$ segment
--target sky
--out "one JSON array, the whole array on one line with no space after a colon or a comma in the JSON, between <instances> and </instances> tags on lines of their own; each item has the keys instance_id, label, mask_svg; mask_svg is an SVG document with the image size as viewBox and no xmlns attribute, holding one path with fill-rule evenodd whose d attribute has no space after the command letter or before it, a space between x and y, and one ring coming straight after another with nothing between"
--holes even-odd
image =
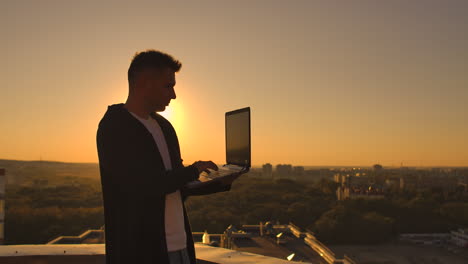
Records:
<instances>
[{"instance_id":1,"label":"sky","mask_svg":"<svg viewBox=\"0 0 468 264\"><path fill-rule=\"evenodd\" d=\"M136 52L148 49L156 49L169 53L182 62L182 69L176 76L176 98L163 114L172 122L178 134L184 163L189 164L198 160L212 160L219 164L224 164L224 112L250 105L252 113L252 163L257 166L266 163L311 166L368 166L377 163L387 166L468 166L468 73L468 1L332 1L328 0L318 1L100 1L0 0L0 54L4 61L0 65L0 159L47 160L70 162L98 162L95 137L98 124L108 105L125 102L128 89L126 75L131 59Z\"/></svg>"}]
</instances>

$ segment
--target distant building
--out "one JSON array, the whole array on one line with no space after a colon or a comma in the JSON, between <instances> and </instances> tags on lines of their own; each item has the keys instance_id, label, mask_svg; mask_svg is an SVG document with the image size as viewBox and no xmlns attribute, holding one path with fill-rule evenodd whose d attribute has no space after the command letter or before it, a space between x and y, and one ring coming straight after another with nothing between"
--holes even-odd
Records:
<instances>
[{"instance_id":1,"label":"distant building","mask_svg":"<svg viewBox=\"0 0 468 264\"><path fill-rule=\"evenodd\" d=\"M401 175L400 180L400 189L407 190L429 190L435 188L440 189L445 192L454 191L459 185L459 179L455 175L451 175L451 171L436 169L438 170L424 171L413 171L404 175Z\"/></svg>"},{"instance_id":2,"label":"distant building","mask_svg":"<svg viewBox=\"0 0 468 264\"><path fill-rule=\"evenodd\" d=\"M293 169L293 174L297 177L302 177L304 174L305 170L303 166L294 166Z\"/></svg>"},{"instance_id":3,"label":"distant building","mask_svg":"<svg viewBox=\"0 0 468 264\"><path fill-rule=\"evenodd\" d=\"M444 191L454 191L458 185L458 180L456 177L447 175L425 175L418 184L421 189L441 188Z\"/></svg>"},{"instance_id":4,"label":"distant building","mask_svg":"<svg viewBox=\"0 0 468 264\"><path fill-rule=\"evenodd\" d=\"M468 175L464 176L466 177L460 177L460 178L458 182L458 186L462 186L464 191L468 193Z\"/></svg>"},{"instance_id":5,"label":"distant building","mask_svg":"<svg viewBox=\"0 0 468 264\"><path fill-rule=\"evenodd\" d=\"M291 178L292 174L292 165L290 164L278 164L276 167L276 171L275 173L277 178Z\"/></svg>"},{"instance_id":6,"label":"distant building","mask_svg":"<svg viewBox=\"0 0 468 264\"><path fill-rule=\"evenodd\" d=\"M354 199L362 198L365 199L383 199L385 196L385 186L373 183L372 183L369 177L359 176L354 176L349 174L343 173L338 173L334 175L334 181L338 183L339 185L336 191L337 200Z\"/></svg>"},{"instance_id":7,"label":"distant building","mask_svg":"<svg viewBox=\"0 0 468 264\"><path fill-rule=\"evenodd\" d=\"M4 243L4 228L5 210L5 197L6 173L5 169L0 169L0 245Z\"/></svg>"},{"instance_id":8,"label":"distant building","mask_svg":"<svg viewBox=\"0 0 468 264\"><path fill-rule=\"evenodd\" d=\"M267 163L263 165L262 170L262 176L266 178L272 178L273 176L273 166L269 163Z\"/></svg>"},{"instance_id":9,"label":"distant building","mask_svg":"<svg viewBox=\"0 0 468 264\"><path fill-rule=\"evenodd\" d=\"M374 172L375 171L379 171L383 170L383 166L379 164L377 164L373 165Z\"/></svg>"},{"instance_id":10,"label":"distant building","mask_svg":"<svg viewBox=\"0 0 468 264\"><path fill-rule=\"evenodd\" d=\"M385 184L387 187L394 188L399 188L400 183L400 179L395 177L391 177L393 178L388 178L385 180Z\"/></svg>"},{"instance_id":11,"label":"distant building","mask_svg":"<svg viewBox=\"0 0 468 264\"><path fill-rule=\"evenodd\" d=\"M404 190L413 189L417 189L418 185L418 177L415 175L405 175L401 177L400 178L400 189Z\"/></svg>"},{"instance_id":12,"label":"distant building","mask_svg":"<svg viewBox=\"0 0 468 264\"><path fill-rule=\"evenodd\" d=\"M344 174L340 173L336 173L335 175L334 173L334 180L335 182L341 184L339 185L343 185L344 184L346 180L346 176Z\"/></svg>"}]
</instances>

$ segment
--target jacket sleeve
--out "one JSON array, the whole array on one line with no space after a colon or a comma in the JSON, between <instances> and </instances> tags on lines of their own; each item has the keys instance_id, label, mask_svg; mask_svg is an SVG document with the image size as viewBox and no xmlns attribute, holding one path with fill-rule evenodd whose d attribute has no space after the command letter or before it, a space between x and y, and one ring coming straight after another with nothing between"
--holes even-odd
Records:
<instances>
[{"instance_id":1,"label":"jacket sleeve","mask_svg":"<svg viewBox=\"0 0 468 264\"><path fill-rule=\"evenodd\" d=\"M97 145L103 185L105 185L109 188L120 193L130 195L164 195L175 191L182 188L185 184L198 178L198 170L194 166L180 167L166 172L163 167L156 165L155 157L140 149L141 145L134 142L142 139L128 140L135 137L128 129L124 129L100 123L97 134Z\"/></svg>"},{"instance_id":2,"label":"jacket sleeve","mask_svg":"<svg viewBox=\"0 0 468 264\"><path fill-rule=\"evenodd\" d=\"M206 195L215 193L220 192L229 191L232 185L223 185L218 182L212 182L199 187L193 188L189 188L186 184L180 189L181 193L184 200L189 196L196 195ZM182 162L180 155L180 148L177 136L175 131L171 124L163 117L159 116L156 116L163 126L167 128L168 134L172 136L171 141L170 140L173 151L176 153L176 159L180 162L174 162L177 163L177 167L183 167Z\"/></svg>"}]
</instances>

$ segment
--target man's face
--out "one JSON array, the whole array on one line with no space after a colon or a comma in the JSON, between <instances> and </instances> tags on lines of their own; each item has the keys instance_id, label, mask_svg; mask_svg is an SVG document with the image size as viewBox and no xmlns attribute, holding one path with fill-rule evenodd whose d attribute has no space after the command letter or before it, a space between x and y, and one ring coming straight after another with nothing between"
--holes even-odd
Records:
<instances>
[{"instance_id":1,"label":"man's face","mask_svg":"<svg viewBox=\"0 0 468 264\"><path fill-rule=\"evenodd\" d=\"M169 104L171 99L176 99L174 87L176 83L175 76L175 72L169 68L162 70L148 69L144 74L144 92L147 106L155 111L159 112L164 111Z\"/></svg>"}]
</instances>

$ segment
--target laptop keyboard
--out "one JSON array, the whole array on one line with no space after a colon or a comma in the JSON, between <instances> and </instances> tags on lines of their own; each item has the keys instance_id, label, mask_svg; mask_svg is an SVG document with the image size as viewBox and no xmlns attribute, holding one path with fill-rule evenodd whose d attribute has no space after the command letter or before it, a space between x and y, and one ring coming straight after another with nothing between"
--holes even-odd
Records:
<instances>
[{"instance_id":1,"label":"laptop keyboard","mask_svg":"<svg viewBox=\"0 0 468 264\"><path fill-rule=\"evenodd\" d=\"M219 177L223 177L240 171L239 170L231 169L224 167L219 167L218 171L213 170L209 169L210 173L202 172L200 175L200 180L202 181L211 180Z\"/></svg>"}]
</instances>

